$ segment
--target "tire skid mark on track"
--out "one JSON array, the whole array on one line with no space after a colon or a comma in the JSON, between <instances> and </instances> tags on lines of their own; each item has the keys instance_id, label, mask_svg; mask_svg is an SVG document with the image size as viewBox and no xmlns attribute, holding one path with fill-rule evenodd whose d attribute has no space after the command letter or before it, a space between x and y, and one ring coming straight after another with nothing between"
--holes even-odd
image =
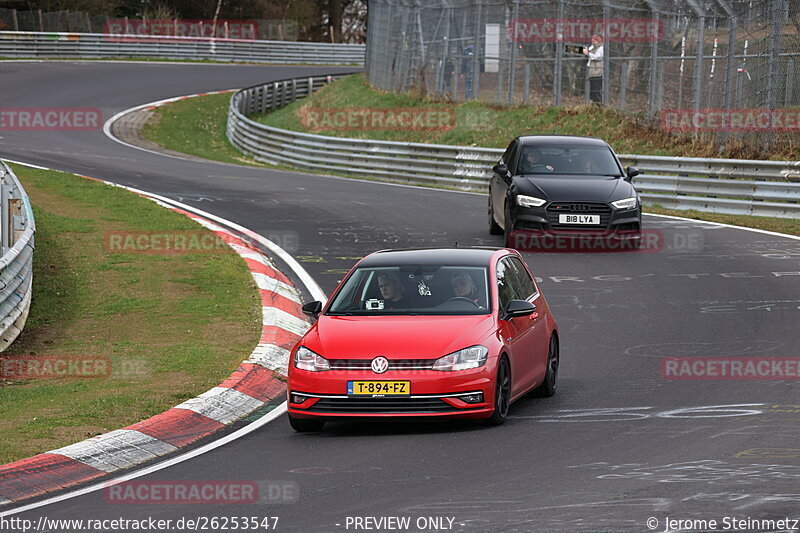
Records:
<instances>
[{"instance_id":1,"label":"tire skid mark on track","mask_svg":"<svg viewBox=\"0 0 800 533\"><path fill-rule=\"evenodd\" d=\"M247 359L221 384L164 412L142 421L68 446L0 466L0 506L6 505L78 485L174 452L207 436L248 415L285 393L285 380L289 351L309 326L301 311L299 293L287 276L279 271L272 260L246 239L221 225L192 212L181 209L139 191L123 187L164 207L189 217L218 235L246 262L260 293L262 305L262 331L259 343ZM114 186L120 185L88 176L80 176Z\"/></svg>"}]
</instances>

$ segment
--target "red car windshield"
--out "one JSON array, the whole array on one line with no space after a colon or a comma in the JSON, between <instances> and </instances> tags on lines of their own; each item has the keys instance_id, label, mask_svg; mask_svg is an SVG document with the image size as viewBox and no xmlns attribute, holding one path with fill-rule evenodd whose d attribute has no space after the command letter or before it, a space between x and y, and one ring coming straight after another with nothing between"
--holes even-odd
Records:
<instances>
[{"instance_id":1,"label":"red car windshield","mask_svg":"<svg viewBox=\"0 0 800 533\"><path fill-rule=\"evenodd\" d=\"M486 267L447 265L402 265L404 266L359 268L348 278L335 296L326 314L333 315L466 315L488 314L490 309L487 285L487 271Z\"/></svg>"}]
</instances>

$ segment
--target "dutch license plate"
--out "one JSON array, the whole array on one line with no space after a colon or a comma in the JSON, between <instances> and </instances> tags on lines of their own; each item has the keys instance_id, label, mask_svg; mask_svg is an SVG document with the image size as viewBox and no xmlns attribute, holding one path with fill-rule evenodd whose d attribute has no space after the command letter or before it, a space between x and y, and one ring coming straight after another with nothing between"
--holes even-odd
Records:
<instances>
[{"instance_id":1,"label":"dutch license plate","mask_svg":"<svg viewBox=\"0 0 800 533\"><path fill-rule=\"evenodd\" d=\"M589 215L567 214L559 214L559 224L571 224L594 225L600 225L600 215Z\"/></svg>"},{"instance_id":2,"label":"dutch license plate","mask_svg":"<svg viewBox=\"0 0 800 533\"><path fill-rule=\"evenodd\" d=\"M410 381L348 381L347 386L347 394L350 396L372 395L391 396L401 396L410 394Z\"/></svg>"}]
</instances>

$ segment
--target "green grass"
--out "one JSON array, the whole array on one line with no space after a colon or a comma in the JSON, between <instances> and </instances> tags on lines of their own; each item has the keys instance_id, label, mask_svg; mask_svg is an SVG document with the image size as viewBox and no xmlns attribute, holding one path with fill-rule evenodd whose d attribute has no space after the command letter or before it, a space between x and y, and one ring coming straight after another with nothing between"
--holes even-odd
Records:
<instances>
[{"instance_id":1,"label":"green grass","mask_svg":"<svg viewBox=\"0 0 800 533\"><path fill-rule=\"evenodd\" d=\"M788 219L754 216L707 213L694 210L677 210L664 208L658 205L646 206L646 211L650 213L674 216L693 219L747 227L759 229L791 235L800 236L800 220L794 219Z\"/></svg>"},{"instance_id":2,"label":"green grass","mask_svg":"<svg viewBox=\"0 0 800 533\"><path fill-rule=\"evenodd\" d=\"M33 294L30 316L21 336L2 356L62 357L108 357L112 363L109 376L97 378L38 379L0 382L0 403L3 413L0 423L0 464L25 457L133 423L171 407L214 386L226 378L257 344L260 331L260 299L245 264L234 252L155 255L140 253L107 253L103 238L108 232L151 231L162 234L174 231L205 231L194 222L127 191L68 174L14 166L16 172L31 197L37 226Z\"/></svg>"},{"instance_id":3,"label":"green grass","mask_svg":"<svg viewBox=\"0 0 800 533\"><path fill-rule=\"evenodd\" d=\"M228 141L226 134L228 105L231 97L230 92L181 100L157 108L153 116L144 127L142 133L145 138L172 150L221 162L239 164L255 164L252 160L248 159Z\"/></svg>"},{"instance_id":4,"label":"green grass","mask_svg":"<svg viewBox=\"0 0 800 533\"><path fill-rule=\"evenodd\" d=\"M727 153L719 154L710 142L696 140L688 136L673 136L644 123L642 119L613 110L589 106L562 108L524 106L502 107L475 101L459 104L431 99L410 93L385 92L370 87L362 75L352 75L327 86L307 98L265 115L253 117L257 121L275 127L298 131L310 131L325 135L371 139L505 148L512 137L527 133L548 133L595 136L608 140L619 153L639 153L653 155L711 157L723 156L762 159L800 159L800 145L796 140L780 150L764 153L755 147L732 145ZM143 131L145 137L169 149L227 163L258 164L245 156L229 143L225 134L229 94L191 98L159 107ZM445 131L365 131L307 130L301 119L301 110L311 108L348 108L427 108L452 111L455 127ZM647 208L651 212L714 221L798 235L796 221L763 217L737 216L665 209L660 207Z\"/></svg>"},{"instance_id":5,"label":"green grass","mask_svg":"<svg viewBox=\"0 0 800 533\"><path fill-rule=\"evenodd\" d=\"M412 142L505 148L513 137L525 134L561 134L599 137L609 142L618 153L705 157L724 157L754 159L800 160L800 144L796 136L786 135L780 149L765 152L758 146L732 142L721 155L709 138L695 138L689 135L673 135L647 123L643 117L608 108L586 105L574 107L502 106L472 100L461 104L409 93L397 93L381 91L370 86L363 75L357 74L342 79L321 89L310 97L264 115L253 117L258 122L281 128L333 136ZM315 108L339 109L348 108L421 108L452 111L454 118L454 128L441 130L366 131L344 131L340 129L313 130L305 127L301 118L304 109Z\"/></svg>"}]
</instances>

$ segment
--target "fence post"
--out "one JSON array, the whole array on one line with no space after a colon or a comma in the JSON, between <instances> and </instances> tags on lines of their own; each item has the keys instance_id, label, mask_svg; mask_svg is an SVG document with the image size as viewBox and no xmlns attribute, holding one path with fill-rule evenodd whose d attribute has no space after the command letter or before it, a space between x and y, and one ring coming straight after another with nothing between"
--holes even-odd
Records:
<instances>
[{"instance_id":1,"label":"fence post","mask_svg":"<svg viewBox=\"0 0 800 533\"><path fill-rule=\"evenodd\" d=\"M787 72L785 94L785 107L791 106L793 101L793 92L794 70L794 60L789 60L787 64Z\"/></svg>"},{"instance_id":2,"label":"fence post","mask_svg":"<svg viewBox=\"0 0 800 533\"><path fill-rule=\"evenodd\" d=\"M609 101L610 81L610 42L607 33L606 28L608 28L611 11L609 0L603 0L603 45L603 70L602 93L602 105L608 105Z\"/></svg>"},{"instance_id":3,"label":"fence post","mask_svg":"<svg viewBox=\"0 0 800 533\"><path fill-rule=\"evenodd\" d=\"M511 33L511 49L509 70L508 93L508 103L512 105L514 101L513 94L515 86L516 76L516 62L518 46L516 40L516 36L515 32L516 26L516 22L519 16L519 0L514 0L511 24L512 24Z\"/></svg>"},{"instance_id":4,"label":"fence post","mask_svg":"<svg viewBox=\"0 0 800 533\"><path fill-rule=\"evenodd\" d=\"M12 19L14 31L19 31L19 25L18 21L17 10L16 9L12 9Z\"/></svg>"},{"instance_id":5,"label":"fence post","mask_svg":"<svg viewBox=\"0 0 800 533\"><path fill-rule=\"evenodd\" d=\"M526 105L529 101L530 83L531 67L529 62L525 62L524 67L524 78L523 101Z\"/></svg>"},{"instance_id":6,"label":"fence post","mask_svg":"<svg viewBox=\"0 0 800 533\"><path fill-rule=\"evenodd\" d=\"M695 1L690 0L690 4L694 10L698 17L698 33L696 49L694 74L693 101L693 111L698 112L700 108L702 97L702 67L704 55L705 21L705 12L702 7L698 5Z\"/></svg>"},{"instance_id":7,"label":"fence post","mask_svg":"<svg viewBox=\"0 0 800 533\"><path fill-rule=\"evenodd\" d=\"M481 76L480 68L481 40L482 18L482 4L483 0L477 0L477 6L476 27L474 43L472 72L471 75L471 95L467 95L467 98L473 98L477 99L479 94L479 83Z\"/></svg>"},{"instance_id":8,"label":"fence post","mask_svg":"<svg viewBox=\"0 0 800 533\"><path fill-rule=\"evenodd\" d=\"M553 100L553 106L561 106L562 79L563 71L563 64L564 48L563 35L559 34L557 37L556 46L556 53L554 69ZM564 21L564 0L558 0L558 21Z\"/></svg>"},{"instance_id":9,"label":"fence post","mask_svg":"<svg viewBox=\"0 0 800 533\"><path fill-rule=\"evenodd\" d=\"M620 84L619 109L624 110L626 101L626 96L628 81L628 61L623 61L621 65Z\"/></svg>"},{"instance_id":10,"label":"fence post","mask_svg":"<svg viewBox=\"0 0 800 533\"><path fill-rule=\"evenodd\" d=\"M738 16L727 0L718 0L718 2L723 8L728 16L729 29L728 34L727 51L725 75L723 108L726 112L730 110L733 102L733 88L735 72L735 55L736 35L738 24ZM724 127L720 133L719 142L721 146L726 143L729 133Z\"/></svg>"},{"instance_id":11,"label":"fence post","mask_svg":"<svg viewBox=\"0 0 800 533\"><path fill-rule=\"evenodd\" d=\"M497 85L497 102L502 104L503 100L504 91L503 82L504 74L503 70L504 64L503 58L498 60Z\"/></svg>"},{"instance_id":12,"label":"fence post","mask_svg":"<svg viewBox=\"0 0 800 533\"><path fill-rule=\"evenodd\" d=\"M770 59L768 65L766 107L769 109L775 109L777 105L777 71L780 58L780 50L781 28L783 9L783 0L771 0L771 9L772 25L769 48L770 50Z\"/></svg>"},{"instance_id":13,"label":"fence post","mask_svg":"<svg viewBox=\"0 0 800 533\"><path fill-rule=\"evenodd\" d=\"M656 34L652 36L651 46L650 63L649 89L648 94L648 120L651 121L654 119L656 111L657 92L658 82L658 48L660 35L660 15L655 6L650 2L647 3L653 13L653 27Z\"/></svg>"}]
</instances>

